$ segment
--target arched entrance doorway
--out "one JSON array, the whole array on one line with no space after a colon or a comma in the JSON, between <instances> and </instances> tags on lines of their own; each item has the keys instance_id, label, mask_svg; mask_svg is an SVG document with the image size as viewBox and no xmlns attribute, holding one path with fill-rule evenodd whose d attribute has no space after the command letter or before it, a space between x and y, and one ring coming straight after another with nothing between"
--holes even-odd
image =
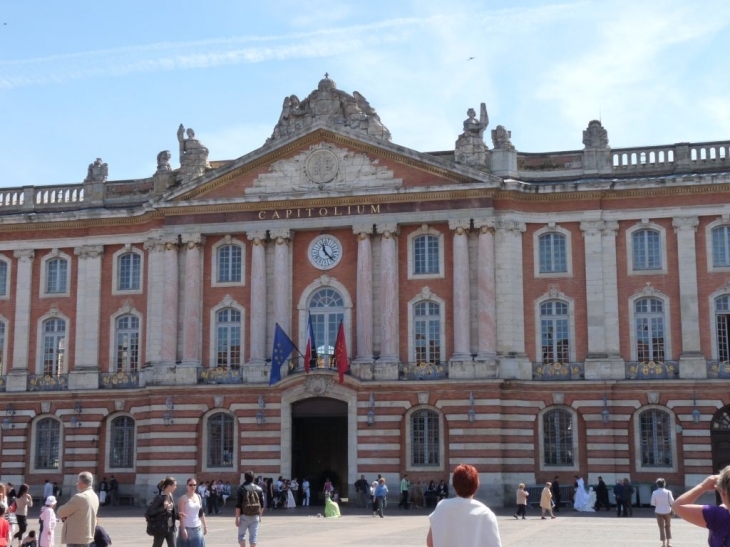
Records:
<instances>
[{"instance_id":1,"label":"arched entrance doorway","mask_svg":"<svg viewBox=\"0 0 730 547\"><path fill-rule=\"evenodd\" d=\"M730 465L730 406L726 406L717 412L713 417L711 424L711 445L713 468L713 473L717 473L726 466Z\"/></svg>"},{"instance_id":2,"label":"arched entrance doorway","mask_svg":"<svg viewBox=\"0 0 730 547\"><path fill-rule=\"evenodd\" d=\"M325 481L328 477L343 497L348 497L348 404L343 401L326 397L313 397L295 402L291 405L292 433L292 475L302 481L305 476L309 479L311 487L311 504L324 503L320 496Z\"/></svg>"}]
</instances>

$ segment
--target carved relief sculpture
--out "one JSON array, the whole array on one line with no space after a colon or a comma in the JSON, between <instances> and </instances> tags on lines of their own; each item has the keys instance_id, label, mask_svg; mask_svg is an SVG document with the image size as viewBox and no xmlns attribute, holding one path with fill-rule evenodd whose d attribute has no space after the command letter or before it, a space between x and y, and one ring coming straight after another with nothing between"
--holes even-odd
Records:
<instances>
[{"instance_id":1,"label":"carved relief sculpture","mask_svg":"<svg viewBox=\"0 0 730 547\"><path fill-rule=\"evenodd\" d=\"M491 132L493 145L495 149L514 151L515 148L511 141L511 131L506 130L505 126L499 125Z\"/></svg>"},{"instance_id":2,"label":"carved relief sculpture","mask_svg":"<svg viewBox=\"0 0 730 547\"><path fill-rule=\"evenodd\" d=\"M164 150L157 154L157 173L163 172L167 172L171 171L170 161L171 157L171 154L169 150Z\"/></svg>"},{"instance_id":3,"label":"carved relief sculpture","mask_svg":"<svg viewBox=\"0 0 730 547\"><path fill-rule=\"evenodd\" d=\"M284 98L281 115L271 137L267 139L267 143L278 139L285 138L300 131L308 128L318 121L359 131L379 139L390 141L391 137L390 131L384 126L375 110L363 96L356 91L351 95L336 88L336 83L325 74L325 78L319 82L318 89L301 101L295 94Z\"/></svg>"}]
</instances>

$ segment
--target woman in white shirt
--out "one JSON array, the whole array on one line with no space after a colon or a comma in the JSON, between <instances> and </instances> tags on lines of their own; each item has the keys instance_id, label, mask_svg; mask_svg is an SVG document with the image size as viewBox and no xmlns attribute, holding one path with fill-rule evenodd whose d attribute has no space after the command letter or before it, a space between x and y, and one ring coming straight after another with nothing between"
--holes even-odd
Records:
<instances>
[{"instance_id":1,"label":"woman in white shirt","mask_svg":"<svg viewBox=\"0 0 730 547\"><path fill-rule=\"evenodd\" d=\"M202 503L202 499L200 495L196 493L196 480L192 477L187 480L187 485L186 493L181 496L178 501L178 512L181 520L179 533L177 547L205 547L205 542L204 535L207 534L207 527Z\"/></svg>"},{"instance_id":2,"label":"woman in white shirt","mask_svg":"<svg viewBox=\"0 0 730 547\"><path fill-rule=\"evenodd\" d=\"M663 547L671 547L671 507L674 500L671 492L665 488L665 481L662 477L656 480L657 488L652 494L650 504L655 507L655 513L660 532L660 538Z\"/></svg>"}]
</instances>

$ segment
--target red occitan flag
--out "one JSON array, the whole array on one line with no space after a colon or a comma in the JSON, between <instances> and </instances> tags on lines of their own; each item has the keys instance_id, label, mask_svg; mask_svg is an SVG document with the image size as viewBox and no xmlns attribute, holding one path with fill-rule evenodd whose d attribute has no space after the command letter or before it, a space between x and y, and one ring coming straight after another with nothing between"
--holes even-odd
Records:
<instances>
[{"instance_id":1,"label":"red occitan flag","mask_svg":"<svg viewBox=\"0 0 730 547\"><path fill-rule=\"evenodd\" d=\"M339 383L344 383L344 374L349 368L349 367L343 322L341 320L334 350L334 356L339 374Z\"/></svg>"}]
</instances>

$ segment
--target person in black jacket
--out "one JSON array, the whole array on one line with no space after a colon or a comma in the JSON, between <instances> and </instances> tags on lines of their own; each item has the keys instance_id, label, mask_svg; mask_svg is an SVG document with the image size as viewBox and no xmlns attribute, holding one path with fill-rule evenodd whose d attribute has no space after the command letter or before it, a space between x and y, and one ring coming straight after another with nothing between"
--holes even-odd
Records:
<instances>
[{"instance_id":1,"label":"person in black jacket","mask_svg":"<svg viewBox=\"0 0 730 547\"><path fill-rule=\"evenodd\" d=\"M148 534L153 536L153 542L152 547L161 547L163 542L166 541L168 547L175 547L175 526L174 522L177 517L173 495L177 487L177 481L172 477L166 477L160 484L161 494L157 495L146 510L145 515L148 522Z\"/></svg>"},{"instance_id":2,"label":"person in black jacket","mask_svg":"<svg viewBox=\"0 0 730 547\"><path fill-rule=\"evenodd\" d=\"M596 502L594 506L594 510L598 512L601 507L605 507L608 512L610 508L608 490L607 486L600 475L598 478L598 485L596 488Z\"/></svg>"},{"instance_id":3,"label":"person in black jacket","mask_svg":"<svg viewBox=\"0 0 730 547\"><path fill-rule=\"evenodd\" d=\"M559 512L561 501L560 487L558 479L556 475L552 483L551 490L552 495L554 504L554 512Z\"/></svg>"}]
</instances>

